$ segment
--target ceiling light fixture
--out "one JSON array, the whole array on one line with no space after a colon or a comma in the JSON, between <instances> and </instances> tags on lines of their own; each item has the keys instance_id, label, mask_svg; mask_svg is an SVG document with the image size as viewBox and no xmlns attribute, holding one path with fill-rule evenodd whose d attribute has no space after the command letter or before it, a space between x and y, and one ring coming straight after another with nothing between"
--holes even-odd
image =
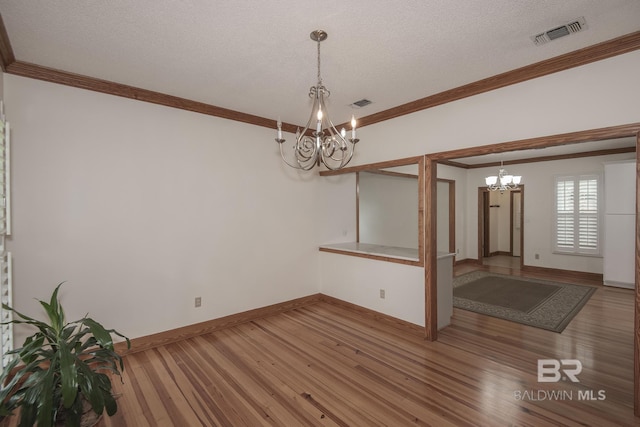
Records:
<instances>
[{"instance_id":1,"label":"ceiling light fixture","mask_svg":"<svg viewBox=\"0 0 640 427\"><path fill-rule=\"evenodd\" d=\"M489 176L485 178L486 185L488 190L493 191L500 191L501 193L507 190L512 190L517 189L521 181L522 177L518 176L511 175L505 170L503 166L503 162L501 160L501 165L497 176Z\"/></svg>"},{"instance_id":2,"label":"ceiling light fixture","mask_svg":"<svg viewBox=\"0 0 640 427\"><path fill-rule=\"evenodd\" d=\"M277 136L276 141L279 145L282 158L287 165L297 169L310 170L315 166L323 165L331 170L338 170L347 165L353 156L355 145L359 140L356 136L356 119L352 115L350 138L347 138L347 132L343 127L339 133L329 117L324 98L330 97L330 92L323 84L320 72L320 43L327 39L327 33L322 30L317 30L310 33L310 38L317 42L317 84L310 88L309 97L313 98L313 105L310 117L305 127L302 131L298 128L295 135L296 140L293 146L293 162L288 161L285 155L284 140L282 133L282 123L278 119L277 126Z\"/></svg>"}]
</instances>

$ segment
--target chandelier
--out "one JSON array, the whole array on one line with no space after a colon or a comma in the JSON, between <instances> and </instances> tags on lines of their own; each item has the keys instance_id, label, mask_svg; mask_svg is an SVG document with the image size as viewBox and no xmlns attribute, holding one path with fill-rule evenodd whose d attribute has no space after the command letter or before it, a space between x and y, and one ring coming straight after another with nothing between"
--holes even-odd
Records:
<instances>
[{"instance_id":1,"label":"chandelier","mask_svg":"<svg viewBox=\"0 0 640 427\"><path fill-rule=\"evenodd\" d=\"M494 175L486 177L485 180L488 190L493 191L498 191L503 192L506 190L510 190L517 189L521 181L522 176L515 176L510 174L505 170L503 166L503 162L502 162L497 176Z\"/></svg>"},{"instance_id":2,"label":"chandelier","mask_svg":"<svg viewBox=\"0 0 640 427\"><path fill-rule=\"evenodd\" d=\"M298 128L296 132L293 148L293 155L294 161L290 162L286 159L284 144L285 140L282 134L282 123L278 119L277 126L277 136L275 140L279 145L282 158L287 165L296 169L309 170L316 166L323 165L331 170L341 169L349 163L354 153L355 144L360 140L356 138L356 120L352 115L350 137L347 139L347 131L343 128L338 132L328 115L324 100L330 96L330 92L323 84L320 72L320 43L327 39L327 33L322 30L317 30L310 33L310 38L317 42L317 84L310 88L309 97L313 99L313 105L310 117L305 127L302 131Z\"/></svg>"}]
</instances>

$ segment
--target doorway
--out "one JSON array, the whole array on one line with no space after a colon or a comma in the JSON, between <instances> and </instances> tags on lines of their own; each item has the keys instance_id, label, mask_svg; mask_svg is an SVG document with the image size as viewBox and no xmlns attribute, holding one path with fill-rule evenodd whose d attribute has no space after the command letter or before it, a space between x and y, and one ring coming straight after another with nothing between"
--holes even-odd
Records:
<instances>
[{"instance_id":1,"label":"doorway","mask_svg":"<svg viewBox=\"0 0 640 427\"><path fill-rule=\"evenodd\" d=\"M496 266L514 269L520 269L523 264L523 254L524 236L523 230L524 206L523 201L524 185L515 190L497 191L490 191L485 187L478 187L478 245L479 263L486 266Z\"/></svg>"},{"instance_id":2,"label":"doorway","mask_svg":"<svg viewBox=\"0 0 640 427\"><path fill-rule=\"evenodd\" d=\"M526 140L513 141L487 146L475 147L430 154L425 157L424 168L424 173L426 181L425 190L425 202L426 206L432 205L431 213L427 211L425 227L425 339L432 341L437 340L437 309L436 304L437 274L436 238L435 233L430 233L436 229L436 220L435 203L431 203L435 198L435 182L437 178L437 164L459 158L483 155L490 153L500 153L518 150L535 149L572 144L586 143L592 141L601 141L609 139L632 137L635 141L636 160L640 163L640 122L611 127L573 132L569 134L560 134ZM634 397L633 402L635 415L640 417L640 358L640 345L634 345ZM640 267L640 239L636 239L635 251L636 263L636 285L634 309L636 319L640 318ZM640 342L640 327L637 322L634 326L634 343ZM640 188L640 171L636 176L636 189ZM637 222L636 227L640 233L640 222ZM478 251L478 256L483 252Z\"/></svg>"}]
</instances>

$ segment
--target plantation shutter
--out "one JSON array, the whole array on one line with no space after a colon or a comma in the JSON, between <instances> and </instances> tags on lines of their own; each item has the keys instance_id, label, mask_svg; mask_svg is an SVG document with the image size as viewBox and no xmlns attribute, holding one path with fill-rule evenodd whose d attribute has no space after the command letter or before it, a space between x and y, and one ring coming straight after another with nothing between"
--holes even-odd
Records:
<instances>
[{"instance_id":1,"label":"plantation shutter","mask_svg":"<svg viewBox=\"0 0 640 427\"><path fill-rule=\"evenodd\" d=\"M587 252L598 253L599 241L598 182L598 177L579 179L579 181L578 232L578 249L582 252Z\"/></svg>"},{"instance_id":2,"label":"plantation shutter","mask_svg":"<svg viewBox=\"0 0 640 427\"><path fill-rule=\"evenodd\" d=\"M573 180L558 180L556 184L556 248L559 250L573 250L574 246L575 235L574 230L575 226L574 215L574 195L575 189Z\"/></svg>"},{"instance_id":3,"label":"plantation shutter","mask_svg":"<svg viewBox=\"0 0 640 427\"><path fill-rule=\"evenodd\" d=\"M555 251L559 252L590 255L596 255L600 253L601 212L599 191L600 183L600 175L581 175L556 177L555 192Z\"/></svg>"},{"instance_id":4,"label":"plantation shutter","mask_svg":"<svg viewBox=\"0 0 640 427\"><path fill-rule=\"evenodd\" d=\"M13 306L12 294L11 253L6 251L5 244L5 237L11 234L10 179L10 128L9 124L5 119L3 103L0 100L0 299L3 304ZM6 324L13 319L12 312L0 307L0 351L0 369L4 369L10 361L7 353L13 349L13 324Z\"/></svg>"}]
</instances>

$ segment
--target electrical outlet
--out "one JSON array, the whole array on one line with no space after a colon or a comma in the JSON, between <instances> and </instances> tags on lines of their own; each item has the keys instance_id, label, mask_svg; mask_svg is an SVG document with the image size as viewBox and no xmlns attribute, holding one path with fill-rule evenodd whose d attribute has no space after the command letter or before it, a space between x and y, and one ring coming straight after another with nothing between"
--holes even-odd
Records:
<instances>
[{"instance_id":1,"label":"electrical outlet","mask_svg":"<svg viewBox=\"0 0 640 427\"><path fill-rule=\"evenodd\" d=\"M379 294L379 295L381 299L385 299L385 291L384 289L380 289Z\"/></svg>"},{"instance_id":2,"label":"electrical outlet","mask_svg":"<svg viewBox=\"0 0 640 427\"><path fill-rule=\"evenodd\" d=\"M196 297L195 300L195 307L200 307L202 302L202 301L201 297Z\"/></svg>"}]
</instances>

